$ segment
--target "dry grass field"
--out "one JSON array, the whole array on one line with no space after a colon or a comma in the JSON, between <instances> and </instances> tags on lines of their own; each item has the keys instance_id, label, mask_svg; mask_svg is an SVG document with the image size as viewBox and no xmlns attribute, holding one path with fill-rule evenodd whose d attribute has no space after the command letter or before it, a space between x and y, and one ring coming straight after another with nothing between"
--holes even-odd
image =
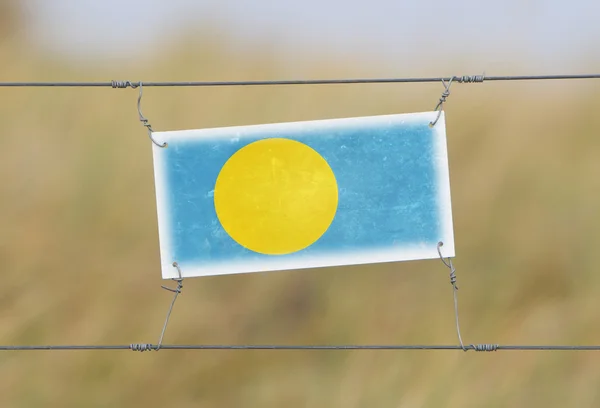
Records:
<instances>
[{"instance_id":1,"label":"dry grass field","mask_svg":"<svg viewBox=\"0 0 600 408\"><path fill-rule=\"evenodd\" d=\"M157 341L172 294L161 289L151 144L136 115L137 90L49 88L0 89L0 271L0 344L122 344ZM455 84L446 106L447 126L462 332L465 343L536 344L600 344L600 278L597 254L600 247L600 119L599 82L570 82ZM424 407L579 407L600 407L600 354L592 352L303 351L162 351L149 353L114 351L0 352L0 406L5 407ZM430 261L295 272L221 276L187 280L172 316L164 343L289 344L456 344L449 273L440 261ZM142 109L156 130L182 129L423 111L432 110L443 88L440 84L222 88L146 88ZM273 52L236 54L208 41L161 48L161 53L138 62L94 64L67 62L25 47L16 34L0 44L0 80L222 80L287 78L287 71ZM335 61L315 58L310 77L352 77L371 71L359 61Z\"/></svg>"}]
</instances>

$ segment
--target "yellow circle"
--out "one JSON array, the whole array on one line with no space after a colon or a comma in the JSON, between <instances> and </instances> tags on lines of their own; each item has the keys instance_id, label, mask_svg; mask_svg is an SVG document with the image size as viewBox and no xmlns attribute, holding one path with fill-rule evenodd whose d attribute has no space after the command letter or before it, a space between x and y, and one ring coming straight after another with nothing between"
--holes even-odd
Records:
<instances>
[{"instance_id":1,"label":"yellow circle","mask_svg":"<svg viewBox=\"0 0 600 408\"><path fill-rule=\"evenodd\" d=\"M257 141L246 145L231 156L221 170L217 178L214 193L214 200L217 216L226 232L240 245L255 252L272 255L288 254L304 249L318 240L329 227L336 213L338 202L338 189L334 173L322 156L310 147L294 140L279 138L271 138Z\"/></svg>"}]
</instances>

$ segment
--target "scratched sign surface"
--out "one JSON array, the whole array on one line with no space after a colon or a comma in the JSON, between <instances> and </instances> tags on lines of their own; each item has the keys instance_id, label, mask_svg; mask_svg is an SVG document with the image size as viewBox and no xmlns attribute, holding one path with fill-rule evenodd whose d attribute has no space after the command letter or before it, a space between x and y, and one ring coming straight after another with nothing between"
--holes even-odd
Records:
<instances>
[{"instance_id":1,"label":"scratched sign surface","mask_svg":"<svg viewBox=\"0 0 600 408\"><path fill-rule=\"evenodd\" d=\"M172 262L177 262L184 277L296 269L438 258L437 243L443 241L444 256L455 256L444 113L433 128L428 124L437 117L437 112L417 113L180 131L154 132L153 137L159 144L168 143L164 148L153 145L153 152L162 274L163 279L178 277Z\"/></svg>"}]
</instances>

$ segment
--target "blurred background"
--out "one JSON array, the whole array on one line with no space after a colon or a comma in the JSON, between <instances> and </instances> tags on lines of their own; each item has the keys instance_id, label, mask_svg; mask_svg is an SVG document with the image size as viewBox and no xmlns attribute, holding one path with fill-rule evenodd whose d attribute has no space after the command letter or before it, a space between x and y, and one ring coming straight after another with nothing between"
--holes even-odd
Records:
<instances>
[{"instance_id":1,"label":"blurred background","mask_svg":"<svg viewBox=\"0 0 600 408\"><path fill-rule=\"evenodd\" d=\"M566 5L555 0L512 0L483 5L473 0L416 2L383 0L359 1L154 1L0 0L0 81L140 81L304 79L328 78L600 73L600 2L575 0ZM1 152L0 219L0 344L103 344L156 343L171 297L161 286L151 144L136 115L137 90L101 88L1 88L0 93ZM457 83L445 104L462 331L464 343L537 344L600 344L600 276L596 257L600 241L599 80ZM597 352L327 351L164 351L148 353L113 351L0 352L0 405L4 407L357 407L600 407L600 356ZM448 271L439 260L396 264L188 279L175 307L164 342L170 344L457 344ZM443 89L440 83L202 88L145 88L142 110L156 131L427 111L434 108Z\"/></svg>"}]
</instances>

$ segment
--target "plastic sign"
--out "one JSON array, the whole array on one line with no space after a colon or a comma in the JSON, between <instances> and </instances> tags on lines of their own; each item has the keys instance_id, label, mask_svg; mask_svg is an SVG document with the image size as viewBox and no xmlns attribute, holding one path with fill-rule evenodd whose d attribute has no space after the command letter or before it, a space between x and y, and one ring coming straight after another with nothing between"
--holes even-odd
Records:
<instances>
[{"instance_id":1,"label":"plastic sign","mask_svg":"<svg viewBox=\"0 0 600 408\"><path fill-rule=\"evenodd\" d=\"M184 277L286 270L438 258L437 245L442 240L444 257L455 256L444 113L433 128L428 125L437 117L437 112L418 113L179 131L153 132L153 138L160 144L167 142L166 148L153 145L153 150L162 276L166 279L179 277L172 262L177 262Z\"/></svg>"}]
</instances>

